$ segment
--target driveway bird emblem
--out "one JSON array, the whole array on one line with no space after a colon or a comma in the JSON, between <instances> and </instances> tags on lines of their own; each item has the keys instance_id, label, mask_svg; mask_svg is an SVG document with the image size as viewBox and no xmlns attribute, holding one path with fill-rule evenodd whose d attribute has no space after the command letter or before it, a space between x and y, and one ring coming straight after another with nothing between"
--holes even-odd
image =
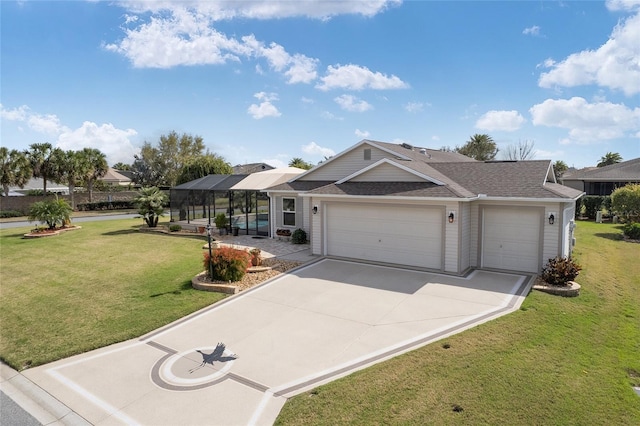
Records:
<instances>
[{"instance_id":1,"label":"driveway bird emblem","mask_svg":"<svg viewBox=\"0 0 640 426\"><path fill-rule=\"evenodd\" d=\"M212 367L214 362L224 362L231 361L237 359L237 355L233 354L225 356L224 357L224 353L227 346L223 343L218 343L216 347L211 354L207 354L199 350L195 350L202 355L202 361L200 365L196 367L189 370L190 374L202 368L209 363Z\"/></svg>"}]
</instances>

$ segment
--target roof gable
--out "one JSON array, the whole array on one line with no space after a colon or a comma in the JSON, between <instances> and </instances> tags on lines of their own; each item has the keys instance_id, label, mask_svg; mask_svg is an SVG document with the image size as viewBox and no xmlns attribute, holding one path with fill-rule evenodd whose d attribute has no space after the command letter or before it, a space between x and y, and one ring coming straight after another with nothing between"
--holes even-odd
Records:
<instances>
[{"instance_id":1,"label":"roof gable","mask_svg":"<svg viewBox=\"0 0 640 426\"><path fill-rule=\"evenodd\" d=\"M434 183L438 185L444 185L444 183L425 174L417 171L407 166L385 158L336 182L336 184L341 184L349 181L352 182L422 182L426 181Z\"/></svg>"}]
</instances>

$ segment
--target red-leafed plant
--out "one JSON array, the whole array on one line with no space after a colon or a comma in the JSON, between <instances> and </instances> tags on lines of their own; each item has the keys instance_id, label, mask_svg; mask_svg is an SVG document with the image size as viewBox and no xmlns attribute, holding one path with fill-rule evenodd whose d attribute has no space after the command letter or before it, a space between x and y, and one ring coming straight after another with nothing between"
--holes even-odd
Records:
<instances>
[{"instance_id":1,"label":"red-leafed plant","mask_svg":"<svg viewBox=\"0 0 640 426\"><path fill-rule=\"evenodd\" d=\"M230 282L238 281L242 279L245 274L250 262L251 256L247 251L235 249L230 247L221 247L213 251L210 259L208 252L204 254L204 266L208 273L210 279Z\"/></svg>"},{"instance_id":2,"label":"red-leafed plant","mask_svg":"<svg viewBox=\"0 0 640 426\"><path fill-rule=\"evenodd\" d=\"M542 279L551 286L566 286L568 282L573 281L578 275L581 268L576 262L569 258L557 256L559 257L549 259L547 264L543 267L542 274Z\"/></svg>"}]
</instances>

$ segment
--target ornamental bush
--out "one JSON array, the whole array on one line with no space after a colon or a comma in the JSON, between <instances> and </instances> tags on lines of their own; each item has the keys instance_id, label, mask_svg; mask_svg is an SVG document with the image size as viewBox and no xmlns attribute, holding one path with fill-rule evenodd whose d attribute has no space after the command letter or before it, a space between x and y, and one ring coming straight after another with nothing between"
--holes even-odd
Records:
<instances>
[{"instance_id":1,"label":"ornamental bush","mask_svg":"<svg viewBox=\"0 0 640 426\"><path fill-rule=\"evenodd\" d=\"M182 230L182 229L181 225L177 224L173 224L169 226L170 233L171 232L178 232Z\"/></svg>"},{"instance_id":2,"label":"ornamental bush","mask_svg":"<svg viewBox=\"0 0 640 426\"><path fill-rule=\"evenodd\" d=\"M576 262L569 258L559 256L549 260L542 270L542 279L551 286L565 286L569 281L573 281L578 275L581 268Z\"/></svg>"},{"instance_id":3,"label":"ornamental bush","mask_svg":"<svg viewBox=\"0 0 640 426\"><path fill-rule=\"evenodd\" d=\"M244 276L249 266L251 256L246 250L240 250L229 247L221 247L213 251L210 259L209 253L204 253L204 266L211 280L216 280L230 282L240 281ZM210 270L210 263L212 266Z\"/></svg>"},{"instance_id":4,"label":"ornamental bush","mask_svg":"<svg viewBox=\"0 0 640 426\"><path fill-rule=\"evenodd\" d=\"M70 205L63 199L57 197L54 199L37 202L31 205L28 218L29 222L36 220L42 223L46 223L50 229L55 229L58 225L63 226L69 223L72 212L73 211Z\"/></svg>"},{"instance_id":5,"label":"ornamental bush","mask_svg":"<svg viewBox=\"0 0 640 426\"><path fill-rule=\"evenodd\" d=\"M293 244L303 244L307 242L307 233L302 229L298 228L293 232L291 236L291 240Z\"/></svg>"},{"instance_id":6,"label":"ornamental bush","mask_svg":"<svg viewBox=\"0 0 640 426\"><path fill-rule=\"evenodd\" d=\"M629 238L635 240L640 240L640 223L628 223L624 225L623 230L624 235Z\"/></svg>"}]
</instances>

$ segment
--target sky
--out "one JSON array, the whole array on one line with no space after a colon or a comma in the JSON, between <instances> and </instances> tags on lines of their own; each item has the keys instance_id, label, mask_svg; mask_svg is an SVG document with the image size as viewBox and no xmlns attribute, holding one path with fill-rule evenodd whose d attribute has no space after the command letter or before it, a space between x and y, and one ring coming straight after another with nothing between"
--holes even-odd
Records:
<instances>
[{"instance_id":1,"label":"sky","mask_svg":"<svg viewBox=\"0 0 640 426\"><path fill-rule=\"evenodd\" d=\"M618 152L625 160L640 157L640 0L586 1L412 1L390 0L328 1L190 1L75 1L1 0L0 5L0 145L24 151L32 143L48 142L69 151L93 147L105 152L109 164L131 163L144 142L154 143L171 131L202 137L208 150L225 158L231 165L262 162L281 168L297 157L314 164L341 152L363 139L402 143L436 149L461 146L474 134L490 134L501 151L523 142L535 143L535 159L561 160L576 168L593 166L608 152Z\"/></svg>"}]
</instances>

